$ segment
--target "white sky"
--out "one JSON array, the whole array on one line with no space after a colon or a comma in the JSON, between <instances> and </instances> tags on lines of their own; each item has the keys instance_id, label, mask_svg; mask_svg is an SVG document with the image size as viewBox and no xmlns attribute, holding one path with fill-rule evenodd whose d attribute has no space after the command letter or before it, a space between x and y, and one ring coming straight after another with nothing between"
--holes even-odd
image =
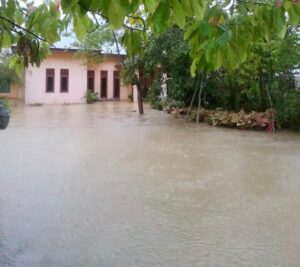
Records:
<instances>
[{"instance_id":1,"label":"white sky","mask_svg":"<svg viewBox=\"0 0 300 267\"><path fill-rule=\"evenodd\" d=\"M73 35L68 37L62 36L61 35L61 40L53 45L54 47L59 48L75 48L75 47L71 45L76 41L77 41L75 34L71 34ZM112 53L110 52L116 53L116 48L114 47L105 47L104 45L103 50L106 52ZM35 6L37 6L48 1L38 0L34 0L33 2ZM121 46L121 53L125 54L125 51ZM68 30L71 31L71 29Z\"/></svg>"}]
</instances>

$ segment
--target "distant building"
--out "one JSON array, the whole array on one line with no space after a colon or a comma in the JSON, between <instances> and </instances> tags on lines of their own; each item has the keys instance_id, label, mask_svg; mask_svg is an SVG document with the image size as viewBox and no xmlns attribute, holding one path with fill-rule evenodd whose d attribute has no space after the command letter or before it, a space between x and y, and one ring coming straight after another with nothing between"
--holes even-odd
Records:
<instances>
[{"instance_id":1,"label":"distant building","mask_svg":"<svg viewBox=\"0 0 300 267\"><path fill-rule=\"evenodd\" d=\"M85 59L76 55L77 49L65 49L53 48L50 55L45 59L39 67L33 66L29 66L25 71L24 84L24 88L18 88L12 85L4 90L0 91L0 96L15 98L24 100L26 104L58 104L85 103L84 95L88 89L98 94L99 100L129 100L132 93L132 87L123 85L120 78L120 73L122 58L123 56L114 54L104 55L100 63L87 64Z\"/></svg>"}]
</instances>

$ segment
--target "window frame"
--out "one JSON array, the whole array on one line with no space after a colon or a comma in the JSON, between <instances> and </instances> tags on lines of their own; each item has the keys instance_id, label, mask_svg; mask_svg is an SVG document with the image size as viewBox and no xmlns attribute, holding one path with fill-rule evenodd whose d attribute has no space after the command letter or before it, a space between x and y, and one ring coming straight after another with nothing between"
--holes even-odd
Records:
<instances>
[{"instance_id":1,"label":"window frame","mask_svg":"<svg viewBox=\"0 0 300 267\"><path fill-rule=\"evenodd\" d=\"M120 75L120 71L113 71L113 98L117 100L120 100L121 96L121 86ZM116 97L116 90L118 90L118 94Z\"/></svg>"},{"instance_id":2,"label":"window frame","mask_svg":"<svg viewBox=\"0 0 300 267\"><path fill-rule=\"evenodd\" d=\"M95 71L93 70L87 70L87 90L89 90L93 92L95 92ZM89 88L89 79L92 78L93 80L93 85L92 87L94 88Z\"/></svg>"},{"instance_id":3,"label":"window frame","mask_svg":"<svg viewBox=\"0 0 300 267\"><path fill-rule=\"evenodd\" d=\"M106 70L101 70L100 73L100 99L107 99L108 97L108 71ZM102 92L103 88L102 83L102 79L106 79L106 83L105 94L107 96L102 96Z\"/></svg>"},{"instance_id":4,"label":"window frame","mask_svg":"<svg viewBox=\"0 0 300 267\"><path fill-rule=\"evenodd\" d=\"M46 68L46 72L45 91L47 93L55 93L55 69L53 68ZM49 76L51 78L53 78L53 88L50 92L48 89L48 80Z\"/></svg>"},{"instance_id":5,"label":"window frame","mask_svg":"<svg viewBox=\"0 0 300 267\"><path fill-rule=\"evenodd\" d=\"M10 94L11 92L11 84L9 80L4 80L6 79L0 81L0 94Z\"/></svg>"},{"instance_id":6,"label":"window frame","mask_svg":"<svg viewBox=\"0 0 300 267\"><path fill-rule=\"evenodd\" d=\"M60 93L69 93L69 69L60 69ZM67 86L66 90L64 90L62 89L63 85L62 80L63 82L63 78L67 78L67 84L66 88Z\"/></svg>"}]
</instances>

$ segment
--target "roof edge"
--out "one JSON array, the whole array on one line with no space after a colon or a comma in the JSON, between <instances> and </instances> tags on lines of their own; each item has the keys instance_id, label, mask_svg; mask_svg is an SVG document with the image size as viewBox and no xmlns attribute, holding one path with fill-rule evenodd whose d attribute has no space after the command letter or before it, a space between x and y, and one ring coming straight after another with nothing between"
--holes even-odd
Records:
<instances>
[{"instance_id":1,"label":"roof edge","mask_svg":"<svg viewBox=\"0 0 300 267\"><path fill-rule=\"evenodd\" d=\"M50 51L57 52L72 52L74 53L79 51L79 49L75 48L63 48L49 47ZM102 53L101 50L93 50L93 52L98 53L103 56L115 56L124 57L127 55L123 54L107 53Z\"/></svg>"}]
</instances>

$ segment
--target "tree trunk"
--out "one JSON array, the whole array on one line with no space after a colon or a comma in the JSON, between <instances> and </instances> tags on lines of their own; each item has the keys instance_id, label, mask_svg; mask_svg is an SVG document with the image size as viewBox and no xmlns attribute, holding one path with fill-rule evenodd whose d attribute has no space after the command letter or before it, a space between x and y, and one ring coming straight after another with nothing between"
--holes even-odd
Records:
<instances>
[{"instance_id":1,"label":"tree trunk","mask_svg":"<svg viewBox=\"0 0 300 267\"><path fill-rule=\"evenodd\" d=\"M140 82L138 81L136 85L137 87L137 97L138 103L139 113L140 115L144 114L143 105L142 88Z\"/></svg>"}]
</instances>

